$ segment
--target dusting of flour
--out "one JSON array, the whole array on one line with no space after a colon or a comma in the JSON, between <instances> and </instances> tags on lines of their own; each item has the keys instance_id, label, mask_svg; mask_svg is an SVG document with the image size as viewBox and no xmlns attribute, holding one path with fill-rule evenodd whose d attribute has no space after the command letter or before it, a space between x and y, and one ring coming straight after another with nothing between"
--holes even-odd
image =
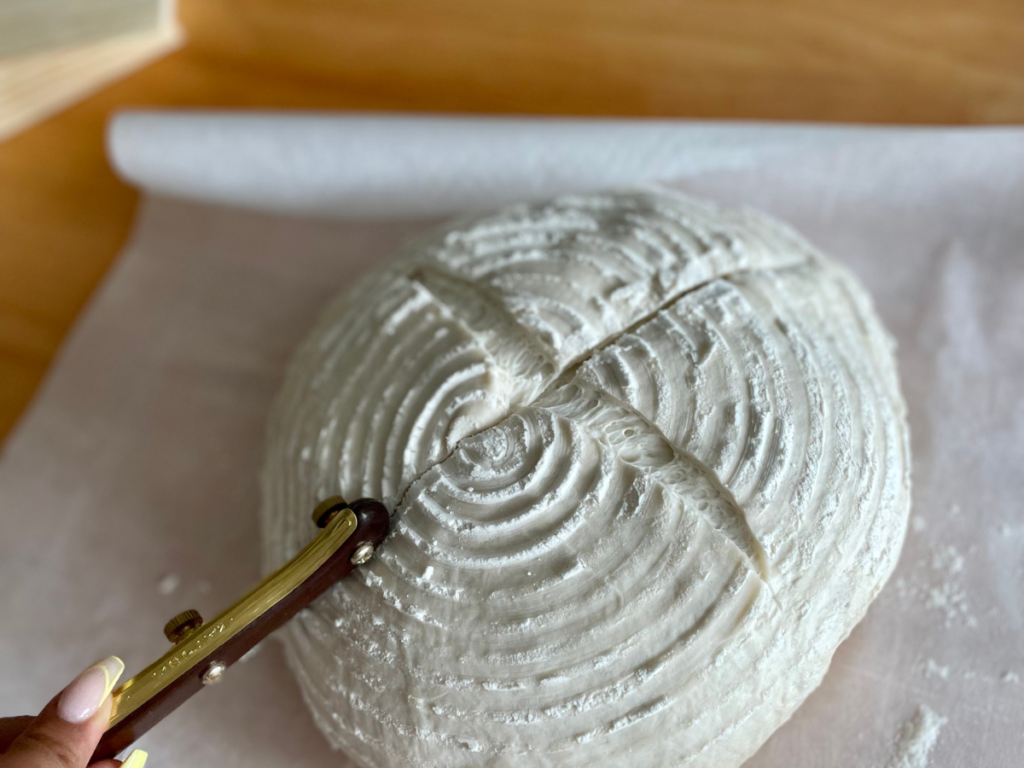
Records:
<instances>
[{"instance_id":1,"label":"dusting of flour","mask_svg":"<svg viewBox=\"0 0 1024 768\"><path fill-rule=\"evenodd\" d=\"M972 611L967 591L963 583L965 568L965 557L954 545L945 545L933 550L930 559L921 562L918 572L924 574L929 567L933 577L926 582L911 582L904 578L897 579L895 584L897 593L904 598L913 600L925 608L940 614L946 628L961 626L972 629L978 627L978 620Z\"/></svg>"},{"instance_id":2,"label":"dusting of flour","mask_svg":"<svg viewBox=\"0 0 1024 768\"><path fill-rule=\"evenodd\" d=\"M919 705L914 714L902 724L897 738L895 753L885 768L927 768L931 754L948 720L925 705Z\"/></svg>"}]
</instances>

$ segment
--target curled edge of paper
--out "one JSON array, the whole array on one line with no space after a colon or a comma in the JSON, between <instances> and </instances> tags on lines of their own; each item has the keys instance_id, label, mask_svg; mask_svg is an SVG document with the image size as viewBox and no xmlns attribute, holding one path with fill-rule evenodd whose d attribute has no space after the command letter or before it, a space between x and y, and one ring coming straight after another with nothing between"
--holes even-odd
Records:
<instances>
[{"instance_id":1,"label":"curled edge of paper","mask_svg":"<svg viewBox=\"0 0 1024 768\"><path fill-rule=\"evenodd\" d=\"M667 120L483 117L348 113L285 113L186 111L129 111L116 115L108 126L107 147L111 164L124 181L151 193L287 213L350 218L427 217L490 207L517 200L535 200L558 194L683 179L708 172L749 167L771 154L827 148L880 134L891 135L894 129L798 124Z\"/></svg>"}]
</instances>

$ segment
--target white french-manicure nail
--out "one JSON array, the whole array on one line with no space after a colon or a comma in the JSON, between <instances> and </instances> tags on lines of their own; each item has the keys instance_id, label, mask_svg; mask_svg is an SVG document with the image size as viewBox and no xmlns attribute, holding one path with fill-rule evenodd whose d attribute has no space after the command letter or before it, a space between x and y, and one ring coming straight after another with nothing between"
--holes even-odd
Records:
<instances>
[{"instance_id":1,"label":"white french-manicure nail","mask_svg":"<svg viewBox=\"0 0 1024 768\"><path fill-rule=\"evenodd\" d=\"M60 718L71 723L80 723L89 719L99 708L114 688L124 669L124 663L117 657L111 656L96 663L79 675L63 692L58 700L57 713Z\"/></svg>"}]
</instances>

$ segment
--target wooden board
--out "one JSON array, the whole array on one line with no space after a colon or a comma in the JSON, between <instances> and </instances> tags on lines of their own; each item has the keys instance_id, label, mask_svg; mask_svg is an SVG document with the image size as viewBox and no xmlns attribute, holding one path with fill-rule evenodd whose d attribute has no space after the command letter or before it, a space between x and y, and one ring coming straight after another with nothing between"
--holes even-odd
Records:
<instances>
[{"instance_id":1,"label":"wooden board","mask_svg":"<svg viewBox=\"0 0 1024 768\"><path fill-rule=\"evenodd\" d=\"M173 26L60 49L56 51L48 50L31 54L0 58L0 141L18 133L67 107L178 47L180 43L180 32Z\"/></svg>"},{"instance_id":2,"label":"wooden board","mask_svg":"<svg viewBox=\"0 0 1024 768\"><path fill-rule=\"evenodd\" d=\"M126 239L137 196L112 176L104 158L103 127L110 112L125 105L390 109L963 124L1024 122L1024 4L1018 0L906 0L900 4L882 0L603 0L435 0L182 0L180 13L190 41L185 48L31 130L0 145L0 436L6 434L32 395L66 332Z\"/></svg>"}]
</instances>

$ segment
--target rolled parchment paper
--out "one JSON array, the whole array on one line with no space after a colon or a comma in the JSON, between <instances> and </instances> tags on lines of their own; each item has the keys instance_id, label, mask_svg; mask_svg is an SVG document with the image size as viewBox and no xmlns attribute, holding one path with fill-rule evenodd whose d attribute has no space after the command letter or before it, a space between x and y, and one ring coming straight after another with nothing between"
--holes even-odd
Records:
<instances>
[{"instance_id":1,"label":"rolled parchment paper","mask_svg":"<svg viewBox=\"0 0 1024 768\"><path fill-rule=\"evenodd\" d=\"M109 124L108 149L112 164L124 180L153 193L273 211L356 218L427 217L488 208L512 201L540 199L565 192L581 192L693 177L711 172L750 169L774 157L791 153L796 159L816 151L894 136L892 130L768 123L702 122L664 120L453 117L355 113L257 113L132 111L120 114ZM913 129L894 134L908 140L931 129Z\"/></svg>"}]
</instances>

